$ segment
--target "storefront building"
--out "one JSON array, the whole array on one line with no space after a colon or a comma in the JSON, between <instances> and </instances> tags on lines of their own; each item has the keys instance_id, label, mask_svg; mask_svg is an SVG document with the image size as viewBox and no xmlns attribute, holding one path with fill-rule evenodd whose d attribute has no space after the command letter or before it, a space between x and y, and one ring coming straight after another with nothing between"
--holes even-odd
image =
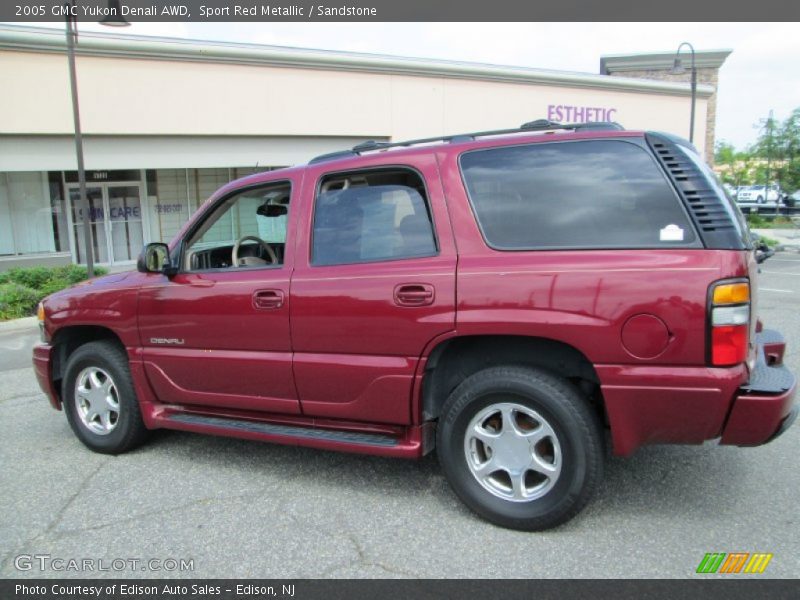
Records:
<instances>
[{"instance_id":1,"label":"storefront building","mask_svg":"<svg viewBox=\"0 0 800 600\"><path fill-rule=\"evenodd\" d=\"M631 129L655 129L687 136L690 110L689 85L678 82L626 77L612 69L635 63L610 56L601 75L264 46L152 38L112 34L82 34L79 42L77 68L86 161L89 213L94 261L115 267L133 264L144 243L169 240L197 207L224 183L252 173L305 162L319 154L344 149L366 140L397 140L517 126L540 117L565 122L614 120ZM69 83L63 31L3 25L0 29L0 80L7 82L0 97L0 271L18 265L80 263L86 260L83 211L79 204ZM713 116L716 77L698 87L694 140L701 151L713 149ZM662 55L649 55L658 59L636 61L635 66L657 70L666 64ZM704 63L717 72L728 52L717 52Z\"/></svg>"}]
</instances>

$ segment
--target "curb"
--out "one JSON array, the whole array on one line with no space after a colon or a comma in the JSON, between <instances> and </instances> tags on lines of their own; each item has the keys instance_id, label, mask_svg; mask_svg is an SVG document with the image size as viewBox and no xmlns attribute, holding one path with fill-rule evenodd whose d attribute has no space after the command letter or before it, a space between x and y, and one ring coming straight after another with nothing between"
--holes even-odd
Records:
<instances>
[{"instance_id":1,"label":"curb","mask_svg":"<svg viewBox=\"0 0 800 600\"><path fill-rule=\"evenodd\" d=\"M39 324L36 316L31 317L27 317L6 321L0 322L0 333L15 331L19 330L35 328Z\"/></svg>"}]
</instances>

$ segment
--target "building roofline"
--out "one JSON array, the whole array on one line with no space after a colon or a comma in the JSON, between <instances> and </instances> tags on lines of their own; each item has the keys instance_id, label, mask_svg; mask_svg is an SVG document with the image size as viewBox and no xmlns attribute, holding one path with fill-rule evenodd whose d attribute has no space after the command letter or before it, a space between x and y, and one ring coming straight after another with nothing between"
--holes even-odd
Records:
<instances>
[{"instance_id":1,"label":"building roofline","mask_svg":"<svg viewBox=\"0 0 800 600\"><path fill-rule=\"evenodd\" d=\"M676 52L652 52L646 53L611 55L603 55L600 60L600 74L608 75L612 72L618 72L648 70L663 70L672 69ZM697 68L720 68L733 50L729 49L716 49L712 50L695 51L695 63ZM686 66L690 59L690 53L685 51L680 54Z\"/></svg>"},{"instance_id":2,"label":"building roofline","mask_svg":"<svg viewBox=\"0 0 800 600\"><path fill-rule=\"evenodd\" d=\"M251 44L93 32L80 34L77 52L81 55L109 57L260 65L264 66L354 71L510 82L556 86L561 85L575 87L678 96L687 96L691 93L688 84L583 73L454 61L425 59L372 54ZM0 25L0 50L55 53L65 53L65 38L59 29L10 25ZM709 97L714 91L711 86L699 85L697 89L699 97Z\"/></svg>"}]
</instances>

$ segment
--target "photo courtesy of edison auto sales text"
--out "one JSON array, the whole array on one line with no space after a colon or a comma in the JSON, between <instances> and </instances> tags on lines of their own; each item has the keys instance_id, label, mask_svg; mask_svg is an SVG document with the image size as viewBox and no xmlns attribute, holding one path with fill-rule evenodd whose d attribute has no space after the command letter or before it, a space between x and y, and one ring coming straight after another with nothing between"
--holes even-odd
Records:
<instances>
[{"instance_id":1,"label":"photo courtesy of edison auto sales text","mask_svg":"<svg viewBox=\"0 0 800 600\"><path fill-rule=\"evenodd\" d=\"M279 596L293 598L297 592L294 584L281 585L280 589L273 585L239 584L225 588L219 585L203 584L194 584L186 585L170 583L155 585L125 584L93 585L74 585L59 583L46 585L40 584L31 585L21 584L15 584L15 595L19 598L27 596L41 597L49 594L58 597L101 597L114 595L125 596L207 596L220 595L224 592L229 593L234 593L238 596L258 597L274 597Z\"/></svg>"}]
</instances>

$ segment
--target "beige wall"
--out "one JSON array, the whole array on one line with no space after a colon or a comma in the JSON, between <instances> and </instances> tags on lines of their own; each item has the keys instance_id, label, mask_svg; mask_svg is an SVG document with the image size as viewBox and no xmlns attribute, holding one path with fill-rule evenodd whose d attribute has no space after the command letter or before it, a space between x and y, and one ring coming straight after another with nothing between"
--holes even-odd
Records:
<instances>
[{"instance_id":1,"label":"beige wall","mask_svg":"<svg viewBox=\"0 0 800 600\"><path fill-rule=\"evenodd\" d=\"M657 93L428 76L185 61L79 56L77 65L83 128L88 135L131 136L328 136L402 139L517 126L526 121L547 117L548 104L617 108L615 119L630 129L655 129L688 136L689 96ZM0 81L6 82L0 98L0 135L63 135L72 133L67 64L63 54L0 51ZM695 137L702 152L705 138L707 98L698 98Z\"/></svg>"}]
</instances>

